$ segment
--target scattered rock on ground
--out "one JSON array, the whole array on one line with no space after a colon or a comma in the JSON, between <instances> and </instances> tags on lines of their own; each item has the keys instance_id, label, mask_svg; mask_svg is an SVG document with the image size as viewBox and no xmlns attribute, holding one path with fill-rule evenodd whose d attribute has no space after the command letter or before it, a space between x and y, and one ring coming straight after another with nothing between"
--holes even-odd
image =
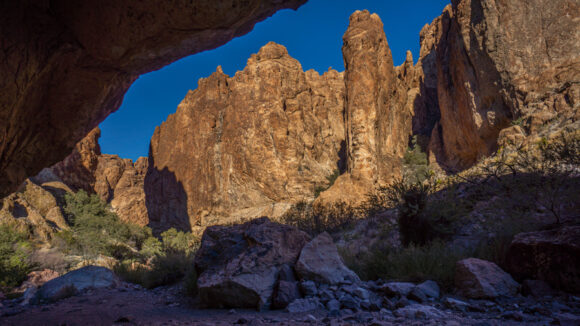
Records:
<instances>
[{"instance_id":1,"label":"scattered rock on ground","mask_svg":"<svg viewBox=\"0 0 580 326\"><path fill-rule=\"evenodd\" d=\"M324 232L304 246L301 252L296 266L296 270L300 278L328 284L337 284L344 281L356 282L360 281L359 277L352 271L345 266L332 239L328 233Z\"/></svg>"},{"instance_id":2,"label":"scattered rock on ground","mask_svg":"<svg viewBox=\"0 0 580 326\"><path fill-rule=\"evenodd\" d=\"M97 266L88 266L69 272L64 275L47 282L38 290L37 297L39 300L54 301L73 295L77 292L92 288L99 288L116 287L120 282L114 273L110 270L106 268Z\"/></svg>"},{"instance_id":3,"label":"scattered rock on ground","mask_svg":"<svg viewBox=\"0 0 580 326\"><path fill-rule=\"evenodd\" d=\"M439 319L445 317L445 313L431 306L424 305L418 304L413 304L406 307L397 309L394 313L396 317L401 317L405 318L426 320L427 319Z\"/></svg>"},{"instance_id":4,"label":"scattered rock on ground","mask_svg":"<svg viewBox=\"0 0 580 326\"><path fill-rule=\"evenodd\" d=\"M317 298L306 298L302 299L299 299L295 300L286 307L286 311L289 312L293 313L300 312L307 312L316 310L321 309L325 308L324 307Z\"/></svg>"},{"instance_id":5,"label":"scattered rock on ground","mask_svg":"<svg viewBox=\"0 0 580 326\"><path fill-rule=\"evenodd\" d=\"M494 298L502 296L514 296L518 291L519 286L510 275L505 272L495 264L491 262L475 258L468 258L457 262L455 273L455 286L464 296L475 299Z\"/></svg>"},{"instance_id":6,"label":"scattered rock on ground","mask_svg":"<svg viewBox=\"0 0 580 326\"><path fill-rule=\"evenodd\" d=\"M391 297L395 296L406 297L412 290L415 286L415 284L406 282L392 282L384 284L380 289L388 296Z\"/></svg>"}]
</instances>

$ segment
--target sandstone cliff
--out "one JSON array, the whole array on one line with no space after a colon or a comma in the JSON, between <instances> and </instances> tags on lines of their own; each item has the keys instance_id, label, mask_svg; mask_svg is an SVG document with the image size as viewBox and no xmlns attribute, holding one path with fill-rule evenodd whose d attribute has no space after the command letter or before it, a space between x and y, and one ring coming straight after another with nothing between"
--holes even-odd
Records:
<instances>
[{"instance_id":1,"label":"sandstone cliff","mask_svg":"<svg viewBox=\"0 0 580 326\"><path fill-rule=\"evenodd\" d=\"M12 192L28 177L35 175L43 168L59 162L67 156L78 142L120 105L124 94L135 79L141 74L158 69L182 57L220 46L235 37L248 33L256 23L265 19L281 9L299 7L306 0L204 0L171 2L152 0L134 2L108 0L66 1L23 1L0 1L0 77L0 88L3 92L0 101L0 197Z\"/></svg>"},{"instance_id":2,"label":"sandstone cliff","mask_svg":"<svg viewBox=\"0 0 580 326\"><path fill-rule=\"evenodd\" d=\"M322 75L314 71L304 72L299 62L290 57L283 46L270 42L248 59L246 68L232 77L225 76L219 67L210 77L200 80L198 88L187 95L174 114L156 129L151 141L149 171L146 178L147 203L152 225L175 225L188 229L194 225L206 224L238 217L277 216L291 204L303 199L312 197L316 187L327 184L326 177L341 167L343 159L340 155L344 140L344 124L343 120L344 90L343 75L331 69Z\"/></svg>"}]
</instances>

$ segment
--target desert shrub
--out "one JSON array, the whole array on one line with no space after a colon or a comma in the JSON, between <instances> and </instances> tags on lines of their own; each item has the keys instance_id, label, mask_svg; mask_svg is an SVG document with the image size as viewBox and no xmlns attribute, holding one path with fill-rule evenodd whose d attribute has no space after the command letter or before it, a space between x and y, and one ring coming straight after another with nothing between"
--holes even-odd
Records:
<instances>
[{"instance_id":1,"label":"desert shrub","mask_svg":"<svg viewBox=\"0 0 580 326\"><path fill-rule=\"evenodd\" d=\"M187 275L191 278L191 271L193 267L193 255L182 252L170 252L163 254L154 256L148 264L144 264L134 260L126 260L119 263L114 267L114 271L119 277L125 281L141 285L146 288L153 288L164 285L172 284L180 281ZM185 281L191 281L190 278ZM191 287L191 284L186 285Z\"/></svg>"},{"instance_id":2,"label":"desert shrub","mask_svg":"<svg viewBox=\"0 0 580 326\"><path fill-rule=\"evenodd\" d=\"M193 297L197 295L197 273L194 267L194 266L193 262L187 266L183 280L183 286L184 294Z\"/></svg>"},{"instance_id":3,"label":"desert shrub","mask_svg":"<svg viewBox=\"0 0 580 326\"><path fill-rule=\"evenodd\" d=\"M320 185L315 187L314 192L314 197L316 198L323 192L327 190L334 184L336 180L340 175L340 171L336 168L331 175L326 176L327 181L327 185Z\"/></svg>"},{"instance_id":4,"label":"desert shrub","mask_svg":"<svg viewBox=\"0 0 580 326\"><path fill-rule=\"evenodd\" d=\"M31 252L31 245L27 238L25 233L20 232L10 225L6 224L0 224L0 289L4 290L16 287L26 279L28 273L32 270L32 266L28 258Z\"/></svg>"},{"instance_id":5,"label":"desert shrub","mask_svg":"<svg viewBox=\"0 0 580 326\"><path fill-rule=\"evenodd\" d=\"M389 186L380 188L368 202L372 202L374 206L384 207L395 206L398 210L398 225L402 243L406 246L411 244L422 245L436 239L444 239L452 235L455 229L454 222L462 215L466 214L468 210L463 208L463 201L452 196L439 194L435 200L433 192L436 186L431 182L427 181L421 182L408 182L403 178L394 180Z\"/></svg>"},{"instance_id":6,"label":"desert shrub","mask_svg":"<svg viewBox=\"0 0 580 326\"><path fill-rule=\"evenodd\" d=\"M122 222L97 195L90 195L82 190L74 194L65 194L66 205L64 209L68 221L71 225L71 229L58 232L53 243L68 252L85 256L96 256L100 254L121 259L137 254L144 241L153 235L150 228Z\"/></svg>"},{"instance_id":7,"label":"desert shrub","mask_svg":"<svg viewBox=\"0 0 580 326\"><path fill-rule=\"evenodd\" d=\"M578 201L577 189L580 184L580 179L578 167L580 163L580 132L565 131L550 140L543 138L537 143L518 148L502 148L491 158L466 175L458 175L473 187L481 189L488 194L501 195L514 204L509 205L509 211L520 210L531 212L542 210L549 212L554 218L556 224L560 224L567 206Z\"/></svg>"},{"instance_id":8,"label":"desert shrub","mask_svg":"<svg viewBox=\"0 0 580 326\"><path fill-rule=\"evenodd\" d=\"M200 238L195 236L190 232L177 231L175 228L171 228L161 234L163 251L168 252L182 252L188 254L196 251L199 247L201 242Z\"/></svg>"},{"instance_id":9,"label":"desert shrub","mask_svg":"<svg viewBox=\"0 0 580 326\"><path fill-rule=\"evenodd\" d=\"M163 245L161 241L157 238L152 236L148 238L143 242L142 247L140 252L142 256L143 257L147 258L162 254L163 250Z\"/></svg>"},{"instance_id":10,"label":"desert shrub","mask_svg":"<svg viewBox=\"0 0 580 326\"><path fill-rule=\"evenodd\" d=\"M403 178L408 182L412 184L417 183L421 183L425 181L429 178L432 173L431 171L426 153L423 152L417 142L417 135L412 138L411 146L407 150L404 155L402 163L403 163Z\"/></svg>"},{"instance_id":11,"label":"desert shrub","mask_svg":"<svg viewBox=\"0 0 580 326\"><path fill-rule=\"evenodd\" d=\"M154 237L150 237L144 240L140 253L141 259L134 259L126 260L120 263L115 267L115 271L123 280L141 285L147 288L152 288L164 285L172 284L184 280L184 292L190 294L195 293L197 277L193 268L194 255L200 244L200 239L190 232L177 231L176 229L172 228L160 234L161 240Z\"/></svg>"},{"instance_id":12,"label":"desert shrub","mask_svg":"<svg viewBox=\"0 0 580 326\"><path fill-rule=\"evenodd\" d=\"M352 269L362 278L366 280L374 280L379 279L418 282L426 280L434 280L445 288L452 288L453 280L456 261L469 257L469 253L463 250L451 247L438 240L430 243L424 246L411 245L404 248L386 247L380 246L371 248L365 256L356 258L342 252L346 264Z\"/></svg>"},{"instance_id":13,"label":"desert shrub","mask_svg":"<svg viewBox=\"0 0 580 326\"><path fill-rule=\"evenodd\" d=\"M278 221L282 223L294 226L304 231L312 236L325 232L333 233L352 225L353 222L360 217L360 213L358 209L350 206L343 202L337 203L331 206L315 209L310 202L300 201L291 207Z\"/></svg>"}]
</instances>

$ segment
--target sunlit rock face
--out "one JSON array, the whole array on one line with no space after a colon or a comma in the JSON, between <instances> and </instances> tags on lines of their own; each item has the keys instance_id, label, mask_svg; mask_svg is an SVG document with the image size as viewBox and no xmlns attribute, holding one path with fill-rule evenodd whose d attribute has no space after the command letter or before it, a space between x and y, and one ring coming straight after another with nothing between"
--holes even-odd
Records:
<instances>
[{"instance_id":1,"label":"sunlit rock face","mask_svg":"<svg viewBox=\"0 0 580 326\"><path fill-rule=\"evenodd\" d=\"M72 153L62 161L49 168L44 169L40 174L32 179L38 183L42 184L53 181L65 184L72 191L83 190L91 194L95 193L105 202L109 203L114 212L124 221L144 226L150 224L145 200L144 181L148 166L148 158L142 157L135 162L129 159L123 159L116 155L101 154L98 142L101 133L99 128L95 128L75 146Z\"/></svg>"},{"instance_id":2,"label":"sunlit rock face","mask_svg":"<svg viewBox=\"0 0 580 326\"><path fill-rule=\"evenodd\" d=\"M123 96L133 81L141 74L158 69L182 57L220 46L233 38L248 33L258 23L281 9L299 7L306 0L214 0L182 1L169 4L160 0L130 1L99 0L79 1L24 1L3 1L0 5L0 42L2 46L0 53L0 89L2 93L0 100L0 197L11 193L28 177L35 175L43 168L63 160L83 137L120 106Z\"/></svg>"},{"instance_id":3,"label":"sunlit rock face","mask_svg":"<svg viewBox=\"0 0 580 326\"><path fill-rule=\"evenodd\" d=\"M152 225L178 225L184 228L221 222L230 219L280 215L289 205L312 197L316 187L325 185L329 176L342 165L341 148L344 144L344 87L343 74L330 69L322 75L312 70L304 72L299 62L291 57L284 46L270 42L249 58L245 69L228 78L219 68L209 77L200 81L197 89L189 92L174 114L156 129L151 141L149 170L145 186Z\"/></svg>"},{"instance_id":4,"label":"sunlit rock face","mask_svg":"<svg viewBox=\"0 0 580 326\"><path fill-rule=\"evenodd\" d=\"M365 199L365 195L381 184L387 183L400 174L401 160L407 147L409 137L411 133L411 122L412 112L407 105L407 88L405 82L398 78L397 70L394 65L381 20L376 14L370 14L367 10L354 12L351 16L349 26L343 37L343 54L345 65L345 77L346 93L345 116L347 167L347 173L340 176L334 185L317 199L316 206L328 206L338 202L353 204Z\"/></svg>"},{"instance_id":5,"label":"sunlit rock face","mask_svg":"<svg viewBox=\"0 0 580 326\"><path fill-rule=\"evenodd\" d=\"M436 19L421 32L421 57L418 64L417 76L422 96L418 98L415 117L427 117L433 112L440 111L440 118L433 129L429 148L438 162L449 170L460 170L471 166L480 158L491 154L497 147L497 139L501 130L509 126L512 120L522 116L528 133L535 133L536 120L541 119L545 122L556 115L574 115L578 110L580 99L580 3L571 0L545 1L538 0L522 2L513 0L488 1L484 0L455 0L444 11L442 16ZM417 119L413 129L426 133L432 121Z\"/></svg>"},{"instance_id":6,"label":"sunlit rock face","mask_svg":"<svg viewBox=\"0 0 580 326\"><path fill-rule=\"evenodd\" d=\"M172 226L182 229L267 215L277 217L296 201L313 199L316 189L328 185L327 177L337 170L342 173L333 186L318 197L314 206L328 206L338 202L358 203L372 190L400 175L401 161L411 135L417 135L421 146L429 151L431 161L452 172L471 167L478 159L496 151L499 142L531 139L551 121L559 120L558 129L580 119L580 9L577 1L454 0L420 35L421 51L416 65L409 53L404 64L395 68L380 17L363 10L353 13L343 40L344 73L330 70L322 74L304 70L282 45L269 43L249 59L246 68L230 78L219 69L188 94L176 111L154 132L148 158L133 162L110 155L101 155L98 149L98 131L92 131L66 160L53 167L51 172L72 188L94 191L113 206L122 219L152 226L158 231ZM13 78L0 80L4 95L0 100L0 191L7 193L25 177L62 158L99 121L116 108L128 85L141 73L159 67L186 54L217 46L248 30L255 22L283 7L296 7L301 1L229 3L232 8L216 7L215 2L195 2L195 13L186 8L145 14L153 1L131 5L117 4L92 9L89 2L73 4L53 0L48 16L48 5L24 2L0 5L2 36L12 43L0 55L8 65L0 64L0 72ZM94 31L87 28L98 19L103 22ZM120 26L112 28L110 21L122 21ZM509 127L514 119L521 120L517 126ZM184 28L190 23L203 29Z\"/></svg>"}]
</instances>

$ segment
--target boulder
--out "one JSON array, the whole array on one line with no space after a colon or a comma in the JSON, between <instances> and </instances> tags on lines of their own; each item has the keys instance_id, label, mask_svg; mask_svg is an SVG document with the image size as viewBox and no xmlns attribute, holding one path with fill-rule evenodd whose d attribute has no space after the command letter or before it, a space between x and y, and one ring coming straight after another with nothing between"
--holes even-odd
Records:
<instances>
[{"instance_id":1,"label":"boulder","mask_svg":"<svg viewBox=\"0 0 580 326\"><path fill-rule=\"evenodd\" d=\"M310 238L307 234L295 228L271 222L266 218L261 218L240 225L228 226L213 226L206 229L202 237L201 246L196 255L194 263L198 276L198 290L202 303L210 307L247 308L265 308L270 305L275 285L278 279L279 272L284 264L294 265L302 248Z\"/></svg>"},{"instance_id":2,"label":"boulder","mask_svg":"<svg viewBox=\"0 0 580 326\"><path fill-rule=\"evenodd\" d=\"M272 299L272 308L277 309L283 309L287 307L290 303L300 298L301 297L297 282L284 281L280 280L277 285Z\"/></svg>"},{"instance_id":3,"label":"boulder","mask_svg":"<svg viewBox=\"0 0 580 326\"><path fill-rule=\"evenodd\" d=\"M448 297L447 297L442 300L442 302L447 308L459 311L465 312L470 308L469 304L463 301L454 298Z\"/></svg>"},{"instance_id":4,"label":"boulder","mask_svg":"<svg viewBox=\"0 0 580 326\"><path fill-rule=\"evenodd\" d=\"M86 289L97 288L112 288L118 286L120 281L112 271L106 268L97 266L87 266L82 268L72 271L45 283L38 291L36 296L38 300L47 301L55 301L75 294Z\"/></svg>"},{"instance_id":5,"label":"boulder","mask_svg":"<svg viewBox=\"0 0 580 326\"><path fill-rule=\"evenodd\" d=\"M313 281L303 280L300 284L300 288L303 295L307 297L311 296L315 296L319 293L318 292L316 285Z\"/></svg>"},{"instance_id":6,"label":"boulder","mask_svg":"<svg viewBox=\"0 0 580 326\"><path fill-rule=\"evenodd\" d=\"M567 226L553 230L523 233L515 236L508 250L506 261L508 271L518 279L535 279L545 281L554 288L572 292L580 292L580 226Z\"/></svg>"},{"instance_id":7,"label":"boulder","mask_svg":"<svg viewBox=\"0 0 580 326\"><path fill-rule=\"evenodd\" d=\"M414 304L398 309L394 312L395 316L404 318L415 319L428 320L445 318L447 315L443 312L433 307L425 305L417 304Z\"/></svg>"},{"instance_id":8,"label":"boulder","mask_svg":"<svg viewBox=\"0 0 580 326\"><path fill-rule=\"evenodd\" d=\"M488 299L503 296L513 296L518 292L519 285L512 277L495 264L491 262L475 258L468 258L457 262L455 273L455 286L465 297L476 299Z\"/></svg>"},{"instance_id":9,"label":"boulder","mask_svg":"<svg viewBox=\"0 0 580 326\"><path fill-rule=\"evenodd\" d=\"M406 297L412 291L415 286L415 284L406 282L391 282L383 285L380 289L383 292L388 296L391 297L398 296L402 297Z\"/></svg>"},{"instance_id":10,"label":"boulder","mask_svg":"<svg viewBox=\"0 0 580 326\"><path fill-rule=\"evenodd\" d=\"M337 284L344 281L359 282L360 280L356 274L345 266L332 239L328 233L324 232L304 246L300 254L296 267L296 271L301 279L311 280L322 283L331 284Z\"/></svg>"},{"instance_id":11,"label":"boulder","mask_svg":"<svg viewBox=\"0 0 580 326\"><path fill-rule=\"evenodd\" d=\"M298 299L289 304L286 308L286 312L294 313L307 312L320 309L324 309L324 307L317 298L305 298L303 299Z\"/></svg>"},{"instance_id":12,"label":"boulder","mask_svg":"<svg viewBox=\"0 0 580 326\"><path fill-rule=\"evenodd\" d=\"M438 285L435 281L428 280L414 287L409 294L409 298L417 301L422 302L426 301L430 299L438 299L440 294L440 290Z\"/></svg>"},{"instance_id":13,"label":"boulder","mask_svg":"<svg viewBox=\"0 0 580 326\"><path fill-rule=\"evenodd\" d=\"M526 280L522 282L522 294L527 296L531 296L537 298L548 296L553 296L557 293L545 281L539 280Z\"/></svg>"}]
</instances>

